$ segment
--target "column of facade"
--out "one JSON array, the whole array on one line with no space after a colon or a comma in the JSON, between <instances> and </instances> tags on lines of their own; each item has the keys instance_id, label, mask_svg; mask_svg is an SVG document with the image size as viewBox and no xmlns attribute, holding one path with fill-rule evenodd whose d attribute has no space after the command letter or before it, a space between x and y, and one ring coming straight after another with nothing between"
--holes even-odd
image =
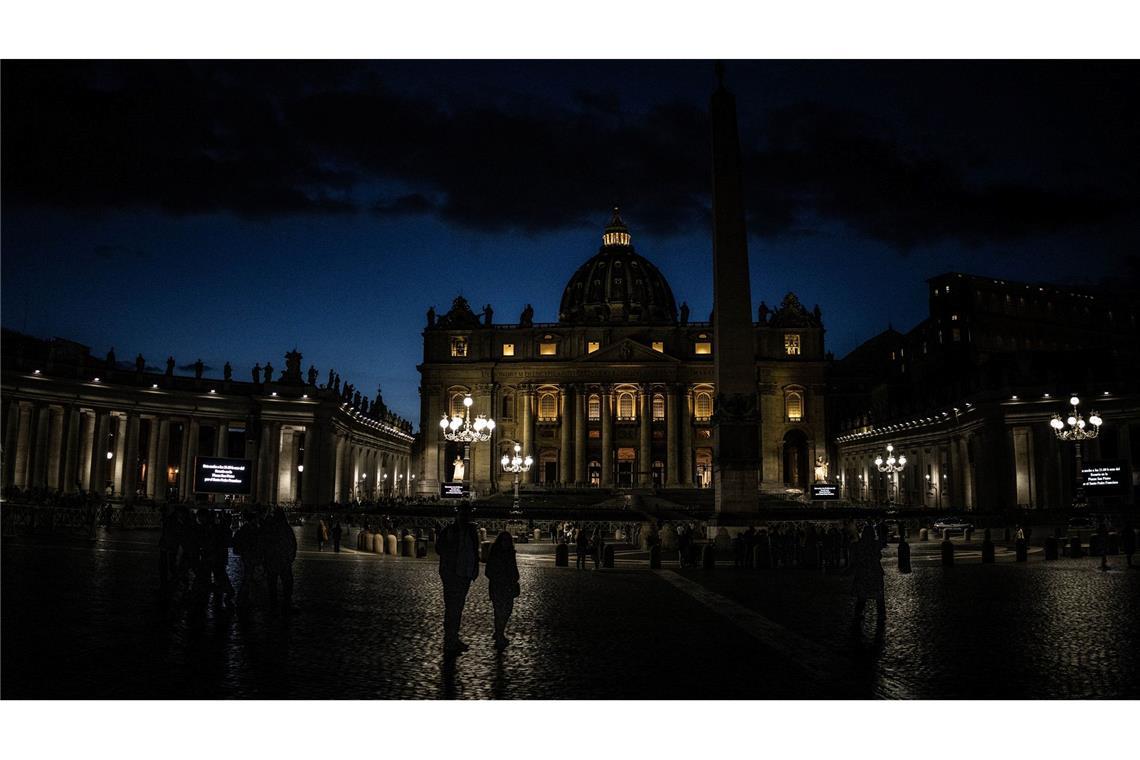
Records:
<instances>
[{"instance_id":1,"label":"column of facade","mask_svg":"<svg viewBox=\"0 0 1140 760\"><path fill-rule=\"evenodd\" d=\"M127 417L123 415L116 415L111 422L115 427L114 443L115 442L113 465L111 477L113 491L118 495L124 495L124 475L126 468Z\"/></svg>"},{"instance_id":2,"label":"column of facade","mask_svg":"<svg viewBox=\"0 0 1140 760\"><path fill-rule=\"evenodd\" d=\"M353 472L353 459L354 455L353 448L350 436L345 436L343 443L342 453L339 459L340 465L340 472L341 492L343 496L343 501L350 502L355 498L355 484L352 476Z\"/></svg>"},{"instance_id":3,"label":"column of facade","mask_svg":"<svg viewBox=\"0 0 1140 760\"><path fill-rule=\"evenodd\" d=\"M14 469L15 449L19 423L20 406L18 401L10 401L8 406L4 421L5 431L3 445L3 471L0 477L0 486L8 486L12 481L12 476Z\"/></svg>"},{"instance_id":4,"label":"column of facade","mask_svg":"<svg viewBox=\"0 0 1140 760\"><path fill-rule=\"evenodd\" d=\"M522 446L524 455L528 453L534 457L535 464L529 472L520 475L522 482L533 483L536 479L538 467L538 454L534 447L535 441L534 411L533 407L534 401L534 395L533 386L521 385L518 390L518 394L521 404L522 442Z\"/></svg>"},{"instance_id":5,"label":"column of facade","mask_svg":"<svg viewBox=\"0 0 1140 760\"><path fill-rule=\"evenodd\" d=\"M80 430L80 410L74 405L67 408L67 418L62 457L60 478L62 491L68 494L75 493L78 487L78 475L79 453L81 447Z\"/></svg>"},{"instance_id":6,"label":"column of facade","mask_svg":"<svg viewBox=\"0 0 1140 760\"><path fill-rule=\"evenodd\" d=\"M32 473L31 482L32 486L40 488L46 487L47 483L50 420L51 410L47 405L39 405L36 412L35 439L33 451Z\"/></svg>"},{"instance_id":7,"label":"column of facade","mask_svg":"<svg viewBox=\"0 0 1140 760\"><path fill-rule=\"evenodd\" d=\"M492 429L489 441L473 445L471 450L472 484L481 494L490 492L492 488L498 438L497 432ZM476 384L473 389L474 404L471 408L474 415L483 414L494 420L493 392L493 384ZM393 470L389 475L390 481L396 477Z\"/></svg>"},{"instance_id":8,"label":"column of facade","mask_svg":"<svg viewBox=\"0 0 1140 760\"><path fill-rule=\"evenodd\" d=\"M181 498L185 501L192 501L194 497L194 460L198 453L199 421L195 418L191 417L185 426L183 439L182 464L180 468L179 487Z\"/></svg>"},{"instance_id":9,"label":"column of facade","mask_svg":"<svg viewBox=\"0 0 1140 760\"><path fill-rule=\"evenodd\" d=\"M572 473L573 465L572 449L573 443L572 410L573 398L569 386L563 385L560 389L560 405L559 416L560 438L559 465L559 481L564 484L572 483L573 477Z\"/></svg>"},{"instance_id":10,"label":"column of facade","mask_svg":"<svg viewBox=\"0 0 1140 760\"><path fill-rule=\"evenodd\" d=\"M32 413L33 409L32 404L25 402L19 402L16 441L13 468L12 482L16 487L25 488L28 484L28 466L30 457Z\"/></svg>"},{"instance_id":11,"label":"column of facade","mask_svg":"<svg viewBox=\"0 0 1140 760\"><path fill-rule=\"evenodd\" d=\"M138 487L137 481L139 453L139 443L141 419L137 413L131 412L127 418L126 426L125 458L122 485L123 495L128 504L136 500Z\"/></svg>"},{"instance_id":12,"label":"column of facade","mask_svg":"<svg viewBox=\"0 0 1140 760\"><path fill-rule=\"evenodd\" d=\"M270 489L272 481L270 469L271 452L273 448L272 441L272 423L267 420L262 420L258 447L257 470L255 488L256 500L261 503L266 504L270 502Z\"/></svg>"},{"instance_id":13,"label":"column of facade","mask_svg":"<svg viewBox=\"0 0 1140 760\"><path fill-rule=\"evenodd\" d=\"M679 420L681 436L680 463L681 479L683 487L690 487L694 484L693 469L693 430L692 426L694 410L694 400L691 387L686 387L682 401L682 413Z\"/></svg>"},{"instance_id":14,"label":"column of facade","mask_svg":"<svg viewBox=\"0 0 1140 760\"><path fill-rule=\"evenodd\" d=\"M79 419L80 427L80 441L77 471L77 479L80 489L86 491L91 490L91 476L92 454L95 432L95 416L90 412L81 410Z\"/></svg>"},{"instance_id":15,"label":"column of facade","mask_svg":"<svg viewBox=\"0 0 1140 760\"><path fill-rule=\"evenodd\" d=\"M645 487L652 483L651 424L651 403L652 395L651 386L644 384L639 386L638 400L639 404L639 441L638 464L636 482L638 486Z\"/></svg>"},{"instance_id":16,"label":"column of facade","mask_svg":"<svg viewBox=\"0 0 1140 760\"><path fill-rule=\"evenodd\" d=\"M680 485L678 466L678 451L677 447L678 439L678 412L677 408L678 398L677 387L671 383L666 390L666 484L670 487L676 487Z\"/></svg>"},{"instance_id":17,"label":"column of facade","mask_svg":"<svg viewBox=\"0 0 1140 760\"><path fill-rule=\"evenodd\" d=\"M228 457L228 422L219 422L215 428L215 436L214 457Z\"/></svg>"},{"instance_id":18,"label":"column of facade","mask_svg":"<svg viewBox=\"0 0 1140 760\"><path fill-rule=\"evenodd\" d=\"M270 477L270 503L277 504L281 501L279 486L280 461L282 457L282 423L274 421L271 425L271 439L269 469Z\"/></svg>"},{"instance_id":19,"label":"column of facade","mask_svg":"<svg viewBox=\"0 0 1140 760\"><path fill-rule=\"evenodd\" d=\"M158 417L150 417L149 422L148 445L146 457L147 466L146 471L145 493L148 498L155 499L160 479L157 463L158 442L160 422Z\"/></svg>"},{"instance_id":20,"label":"column of facade","mask_svg":"<svg viewBox=\"0 0 1140 760\"><path fill-rule=\"evenodd\" d=\"M61 463L63 458L65 414L62 407L50 407L49 422L46 483L49 489L62 490L61 475Z\"/></svg>"},{"instance_id":21,"label":"column of facade","mask_svg":"<svg viewBox=\"0 0 1140 760\"><path fill-rule=\"evenodd\" d=\"M319 483L319 474L315 471L314 466L318 457L319 437L316 424L307 424L304 434L301 465L303 469L299 471L299 479L300 487L297 498L304 504L309 505L319 503L319 499L315 485Z\"/></svg>"},{"instance_id":22,"label":"column of facade","mask_svg":"<svg viewBox=\"0 0 1140 760\"><path fill-rule=\"evenodd\" d=\"M89 490L102 495L106 490L106 476L108 460L106 457L111 417L108 412L97 410L95 412L94 431L91 448L91 465Z\"/></svg>"},{"instance_id":23,"label":"column of facade","mask_svg":"<svg viewBox=\"0 0 1140 760\"><path fill-rule=\"evenodd\" d=\"M612 385L603 385L600 391L602 429L601 434L602 450L601 454L602 474L602 486L612 488L614 484L613 461L613 425L612 396Z\"/></svg>"},{"instance_id":24,"label":"column of facade","mask_svg":"<svg viewBox=\"0 0 1140 760\"><path fill-rule=\"evenodd\" d=\"M290 501L293 497L293 483L295 440L295 433L291 430L281 430L278 436L280 442L279 449L280 453L278 464L275 470L277 479L276 486L276 493L278 501Z\"/></svg>"},{"instance_id":25,"label":"column of facade","mask_svg":"<svg viewBox=\"0 0 1140 760\"><path fill-rule=\"evenodd\" d=\"M588 394L585 385L578 384L574 389L575 393L574 406L575 411L574 428L574 484L579 487L585 487L588 483L586 444L587 446L588 431L586 419L587 415Z\"/></svg>"}]
</instances>

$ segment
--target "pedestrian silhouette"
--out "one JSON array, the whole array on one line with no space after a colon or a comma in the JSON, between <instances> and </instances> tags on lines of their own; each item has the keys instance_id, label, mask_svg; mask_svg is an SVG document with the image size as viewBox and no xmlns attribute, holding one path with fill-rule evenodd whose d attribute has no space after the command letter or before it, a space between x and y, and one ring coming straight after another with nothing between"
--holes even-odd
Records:
<instances>
[{"instance_id":1,"label":"pedestrian silhouette","mask_svg":"<svg viewBox=\"0 0 1140 760\"><path fill-rule=\"evenodd\" d=\"M584 528L579 527L577 530L576 549L577 563L576 565L577 569L585 569L586 565L586 558L589 552L589 537Z\"/></svg>"},{"instance_id":2,"label":"pedestrian silhouette","mask_svg":"<svg viewBox=\"0 0 1140 760\"><path fill-rule=\"evenodd\" d=\"M877 612L877 630L882 630L885 625L886 609L885 604L884 575L881 563L881 546L871 523L866 523L859 538L851 547L852 562L854 573L853 592L856 598L854 625L857 629L861 628L865 604L870 598L875 600Z\"/></svg>"},{"instance_id":3,"label":"pedestrian silhouette","mask_svg":"<svg viewBox=\"0 0 1140 760\"><path fill-rule=\"evenodd\" d=\"M333 549L334 553L339 553L342 531L342 527L339 520L335 520L331 530L331 534Z\"/></svg>"},{"instance_id":4,"label":"pedestrian silhouette","mask_svg":"<svg viewBox=\"0 0 1140 760\"><path fill-rule=\"evenodd\" d=\"M490 550L485 570L488 579L489 593L494 612L494 639L496 648L500 650L505 649L509 642L505 634L506 628L513 610L514 600L521 594L515 549L511 535L504 531L499 533Z\"/></svg>"},{"instance_id":5,"label":"pedestrian silhouette","mask_svg":"<svg viewBox=\"0 0 1140 760\"><path fill-rule=\"evenodd\" d=\"M329 532L328 527L323 518L319 520L317 528L317 535L318 551L323 551L324 544L328 543L329 537Z\"/></svg>"},{"instance_id":6,"label":"pedestrian silhouette","mask_svg":"<svg viewBox=\"0 0 1140 760\"><path fill-rule=\"evenodd\" d=\"M292 566L296 556L297 546L296 538L282 508L276 507L263 524L258 537L269 590L270 610L276 610L276 593L278 580L282 585L282 612L290 613L293 588L293 577Z\"/></svg>"},{"instance_id":7,"label":"pedestrian silhouette","mask_svg":"<svg viewBox=\"0 0 1140 760\"><path fill-rule=\"evenodd\" d=\"M470 521L471 505L464 503L459 506L456 520L442 530L436 544L436 550L439 557L439 573L443 587L444 605L444 655L454 656L468 650L469 646L459 638L463 608L472 582L479 574L478 534L476 528Z\"/></svg>"}]
</instances>

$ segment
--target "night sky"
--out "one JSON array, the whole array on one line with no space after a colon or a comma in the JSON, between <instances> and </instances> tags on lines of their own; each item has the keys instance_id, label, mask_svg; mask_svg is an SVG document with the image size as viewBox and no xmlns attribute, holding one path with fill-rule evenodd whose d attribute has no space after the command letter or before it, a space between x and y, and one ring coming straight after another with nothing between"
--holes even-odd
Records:
<instances>
[{"instance_id":1,"label":"night sky","mask_svg":"<svg viewBox=\"0 0 1140 760\"><path fill-rule=\"evenodd\" d=\"M4 63L2 70L2 325L43 337L68 337L129 362L140 351L156 369L172 353L181 367L202 358L214 376L228 359L243 381L256 361L283 367L283 354L296 346L324 377L331 366L371 398L378 383L395 412L417 421L422 328L429 305L444 313L457 293L494 307L496 321L511 322L532 302L536 321L555 321L564 282L597 249L611 206L620 205L638 251L657 265L698 320L711 310L710 156L707 103L715 82L710 62L408 62L363 63ZM1140 246L1140 68L1126 63L728 62L726 84L738 96L748 201L753 301L776 305L789 289L824 311L828 348L839 357L889 324L908 330L926 315L925 278L947 271L1135 290Z\"/></svg>"}]
</instances>

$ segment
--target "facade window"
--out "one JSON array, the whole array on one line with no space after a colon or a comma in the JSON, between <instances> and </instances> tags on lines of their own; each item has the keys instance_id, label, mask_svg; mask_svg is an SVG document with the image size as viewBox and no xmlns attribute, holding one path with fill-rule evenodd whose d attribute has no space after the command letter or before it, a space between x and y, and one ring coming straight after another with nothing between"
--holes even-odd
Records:
<instances>
[{"instance_id":1,"label":"facade window","mask_svg":"<svg viewBox=\"0 0 1140 760\"><path fill-rule=\"evenodd\" d=\"M557 421L558 415L558 401L555 393L551 392L547 392L540 395L538 406L538 413L539 421L548 422Z\"/></svg>"},{"instance_id":2,"label":"facade window","mask_svg":"<svg viewBox=\"0 0 1140 760\"><path fill-rule=\"evenodd\" d=\"M653 341L651 345L653 350L659 352L664 353L664 345L663 341Z\"/></svg>"},{"instance_id":3,"label":"facade window","mask_svg":"<svg viewBox=\"0 0 1140 760\"><path fill-rule=\"evenodd\" d=\"M553 356L557 355L557 343L553 342L541 342L539 345L539 354L542 356Z\"/></svg>"},{"instance_id":4,"label":"facade window","mask_svg":"<svg viewBox=\"0 0 1140 760\"><path fill-rule=\"evenodd\" d=\"M587 341L587 353L592 353L598 351L600 347L600 341Z\"/></svg>"},{"instance_id":5,"label":"facade window","mask_svg":"<svg viewBox=\"0 0 1140 760\"><path fill-rule=\"evenodd\" d=\"M451 337L451 344L450 355L453 357L468 357L468 339L465 337Z\"/></svg>"},{"instance_id":6,"label":"facade window","mask_svg":"<svg viewBox=\"0 0 1140 760\"><path fill-rule=\"evenodd\" d=\"M513 419L514 403L513 395L507 394L502 397L502 406L501 417L504 419Z\"/></svg>"},{"instance_id":7,"label":"facade window","mask_svg":"<svg viewBox=\"0 0 1140 760\"><path fill-rule=\"evenodd\" d=\"M598 421L601 417L601 404L599 395L595 394L591 394L588 399L588 416L590 421Z\"/></svg>"},{"instance_id":8,"label":"facade window","mask_svg":"<svg viewBox=\"0 0 1140 760\"><path fill-rule=\"evenodd\" d=\"M959 317L957 314L952 314L951 317L951 321L958 321Z\"/></svg>"},{"instance_id":9,"label":"facade window","mask_svg":"<svg viewBox=\"0 0 1140 760\"><path fill-rule=\"evenodd\" d=\"M712 416L712 397L710 392L702 391L696 394L694 398L694 412L695 416L698 421L706 421Z\"/></svg>"},{"instance_id":10,"label":"facade window","mask_svg":"<svg viewBox=\"0 0 1140 760\"><path fill-rule=\"evenodd\" d=\"M801 340L799 334L793 334L789 333L784 335L784 345L785 355L790 356L796 356L801 355Z\"/></svg>"},{"instance_id":11,"label":"facade window","mask_svg":"<svg viewBox=\"0 0 1140 760\"><path fill-rule=\"evenodd\" d=\"M513 357L515 354L515 345L512 343L504 343L502 349L502 355L505 357Z\"/></svg>"},{"instance_id":12,"label":"facade window","mask_svg":"<svg viewBox=\"0 0 1140 760\"><path fill-rule=\"evenodd\" d=\"M466 393L464 392L453 392L450 399L449 407L451 416L465 416L467 411L463 403Z\"/></svg>"},{"instance_id":13,"label":"facade window","mask_svg":"<svg viewBox=\"0 0 1140 760\"><path fill-rule=\"evenodd\" d=\"M790 422L798 422L803 420L803 397L802 392L795 390L789 390L785 396L785 413L786 419Z\"/></svg>"},{"instance_id":14,"label":"facade window","mask_svg":"<svg viewBox=\"0 0 1140 760\"><path fill-rule=\"evenodd\" d=\"M961 342L961 330L958 328L952 328L952 340L955 342Z\"/></svg>"},{"instance_id":15,"label":"facade window","mask_svg":"<svg viewBox=\"0 0 1140 760\"><path fill-rule=\"evenodd\" d=\"M618 419L625 421L631 421L636 419L635 414L635 397L633 393L628 391L618 393L617 399Z\"/></svg>"},{"instance_id":16,"label":"facade window","mask_svg":"<svg viewBox=\"0 0 1140 760\"><path fill-rule=\"evenodd\" d=\"M699 341L694 343L694 353L698 355L710 355L712 352L712 346L711 342L705 341Z\"/></svg>"},{"instance_id":17,"label":"facade window","mask_svg":"<svg viewBox=\"0 0 1140 760\"><path fill-rule=\"evenodd\" d=\"M665 399L663 395L659 394L655 394L652 399L652 419L655 421L663 421L665 418Z\"/></svg>"}]
</instances>

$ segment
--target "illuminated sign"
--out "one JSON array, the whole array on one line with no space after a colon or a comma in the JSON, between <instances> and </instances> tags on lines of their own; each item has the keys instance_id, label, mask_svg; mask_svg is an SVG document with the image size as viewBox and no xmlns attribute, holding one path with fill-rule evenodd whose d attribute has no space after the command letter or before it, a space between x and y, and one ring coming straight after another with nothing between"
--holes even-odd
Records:
<instances>
[{"instance_id":1,"label":"illuminated sign","mask_svg":"<svg viewBox=\"0 0 1140 760\"><path fill-rule=\"evenodd\" d=\"M194 489L196 493L210 494L249 495L252 489L253 468L251 460L213 457L196 457L194 467Z\"/></svg>"},{"instance_id":2,"label":"illuminated sign","mask_svg":"<svg viewBox=\"0 0 1140 760\"><path fill-rule=\"evenodd\" d=\"M1127 495L1131 486L1131 474L1125 461L1096 461L1084 463L1081 469L1086 493L1091 496L1102 495Z\"/></svg>"},{"instance_id":3,"label":"illuminated sign","mask_svg":"<svg viewBox=\"0 0 1140 760\"><path fill-rule=\"evenodd\" d=\"M463 482L456 482L450 483L446 482L440 484L440 494L441 498L463 498L467 496L468 492Z\"/></svg>"},{"instance_id":4,"label":"illuminated sign","mask_svg":"<svg viewBox=\"0 0 1140 760\"><path fill-rule=\"evenodd\" d=\"M811 500L839 500L839 486L834 484L824 483L813 483L811 486L810 496Z\"/></svg>"}]
</instances>

